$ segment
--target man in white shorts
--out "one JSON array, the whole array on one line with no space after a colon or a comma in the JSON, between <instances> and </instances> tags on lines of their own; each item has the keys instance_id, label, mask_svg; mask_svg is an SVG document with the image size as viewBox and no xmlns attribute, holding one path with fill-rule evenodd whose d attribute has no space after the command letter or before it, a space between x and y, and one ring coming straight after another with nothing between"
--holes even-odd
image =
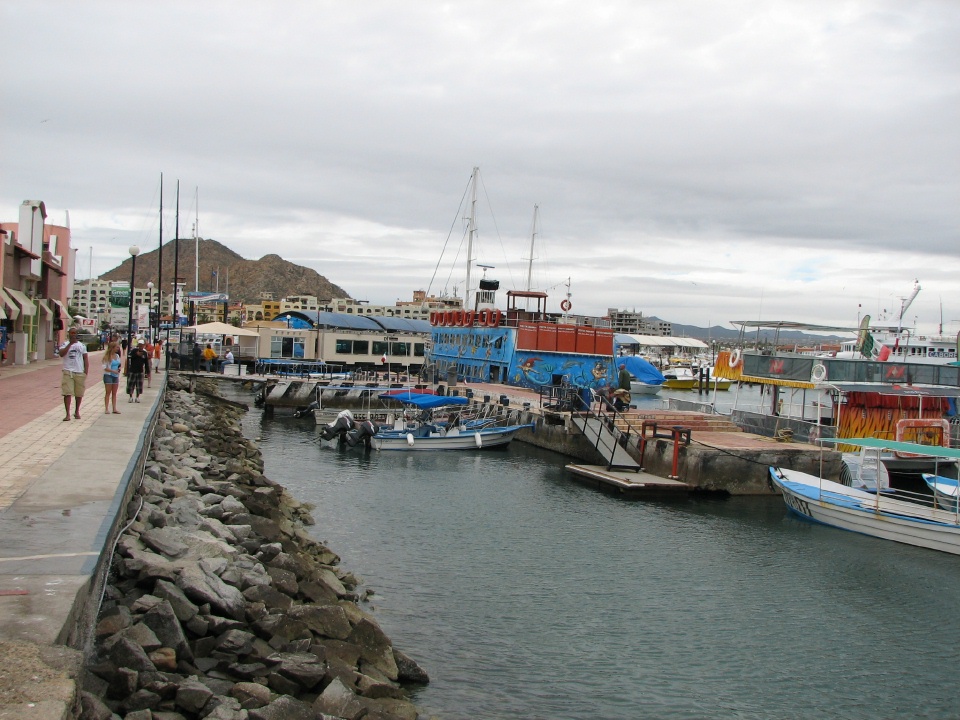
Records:
<instances>
[{"instance_id":1,"label":"man in white shorts","mask_svg":"<svg viewBox=\"0 0 960 720\"><path fill-rule=\"evenodd\" d=\"M81 419L80 412L80 406L84 394L86 378L89 368L89 361L86 346L78 340L78 329L72 326L68 331L68 340L58 349L58 355L63 358L63 367L61 387L66 415L64 421L70 421L71 398L75 398L74 419Z\"/></svg>"}]
</instances>

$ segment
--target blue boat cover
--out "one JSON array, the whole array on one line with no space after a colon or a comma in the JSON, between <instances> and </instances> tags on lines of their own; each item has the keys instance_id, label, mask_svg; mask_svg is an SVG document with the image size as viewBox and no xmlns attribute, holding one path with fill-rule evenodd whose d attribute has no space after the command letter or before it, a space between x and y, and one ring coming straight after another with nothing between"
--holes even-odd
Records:
<instances>
[{"instance_id":1,"label":"blue boat cover","mask_svg":"<svg viewBox=\"0 0 960 720\"><path fill-rule=\"evenodd\" d=\"M420 409L431 409L444 406L455 405L465 405L469 402L468 398L459 396L442 396L410 392L406 392L399 394L382 393L378 397L382 399L390 399L399 401L416 407Z\"/></svg>"},{"instance_id":2,"label":"blue boat cover","mask_svg":"<svg viewBox=\"0 0 960 720\"><path fill-rule=\"evenodd\" d=\"M665 378L661 372L648 361L638 356L626 356L617 358L616 362L618 368L625 366L629 373L638 381L651 385L659 385L664 383Z\"/></svg>"}]
</instances>

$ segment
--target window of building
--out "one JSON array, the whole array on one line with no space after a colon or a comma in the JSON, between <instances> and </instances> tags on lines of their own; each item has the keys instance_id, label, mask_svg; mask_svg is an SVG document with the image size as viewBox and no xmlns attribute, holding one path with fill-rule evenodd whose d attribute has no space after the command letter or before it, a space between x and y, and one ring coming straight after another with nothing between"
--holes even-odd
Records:
<instances>
[{"instance_id":1,"label":"window of building","mask_svg":"<svg viewBox=\"0 0 960 720\"><path fill-rule=\"evenodd\" d=\"M361 340L353 341L353 354L358 355L367 355L369 351L369 341Z\"/></svg>"},{"instance_id":2,"label":"window of building","mask_svg":"<svg viewBox=\"0 0 960 720\"><path fill-rule=\"evenodd\" d=\"M271 358L279 358L300 359L304 358L304 339L300 337L273 336L271 339Z\"/></svg>"}]
</instances>

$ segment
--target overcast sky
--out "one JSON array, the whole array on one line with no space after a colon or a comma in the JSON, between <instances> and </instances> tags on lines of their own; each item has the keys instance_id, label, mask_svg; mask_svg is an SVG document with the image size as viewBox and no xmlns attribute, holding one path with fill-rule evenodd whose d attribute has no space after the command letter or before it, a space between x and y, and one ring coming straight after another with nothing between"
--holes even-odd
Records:
<instances>
[{"instance_id":1,"label":"overcast sky","mask_svg":"<svg viewBox=\"0 0 960 720\"><path fill-rule=\"evenodd\" d=\"M410 298L414 289L462 293L466 259L462 201L474 165L480 168L475 263L490 264L503 289L525 289L535 204L541 218L533 252L532 287L550 292L550 310L557 310L569 283L574 312L603 315L608 307L633 309L674 322L703 326L736 320L779 319L855 326L860 314L897 310L917 278L923 289L906 317L926 332L950 332L960 331L960 1L770 1L476 2L54 2L6 0L0 6L4 35L0 124L0 218L14 222L23 199L43 200L56 225L69 213L81 279L121 263L131 243L152 250L158 245L159 179L164 176L164 239L174 238L175 183L180 182L180 236L189 238L197 216L200 233L251 259L272 253L314 269L355 297L382 304Z\"/></svg>"}]
</instances>

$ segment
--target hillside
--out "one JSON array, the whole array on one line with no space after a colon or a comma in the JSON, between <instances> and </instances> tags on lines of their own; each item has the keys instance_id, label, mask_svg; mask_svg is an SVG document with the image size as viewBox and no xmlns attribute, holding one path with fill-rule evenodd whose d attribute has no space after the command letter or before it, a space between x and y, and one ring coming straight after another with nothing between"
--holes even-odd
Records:
<instances>
[{"instance_id":1,"label":"hillside","mask_svg":"<svg viewBox=\"0 0 960 720\"><path fill-rule=\"evenodd\" d=\"M321 300L350 297L346 291L312 269L291 263L274 254L267 255L258 260L245 259L216 240L199 239L199 291L229 292L230 300L256 303L263 292L271 292L277 299L298 295L315 295ZM192 239L188 241L181 240L179 250L179 275L188 292L195 290L195 244ZM156 284L160 252L158 248L137 256L135 286L142 289L149 280ZM171 292L174 273L175 242L165 243L162 250L163 268L163 284L167 293ZM129 257L119 266L101 275L99 279L129 281L132 261Z\"/></svg>"}]
</instances>

